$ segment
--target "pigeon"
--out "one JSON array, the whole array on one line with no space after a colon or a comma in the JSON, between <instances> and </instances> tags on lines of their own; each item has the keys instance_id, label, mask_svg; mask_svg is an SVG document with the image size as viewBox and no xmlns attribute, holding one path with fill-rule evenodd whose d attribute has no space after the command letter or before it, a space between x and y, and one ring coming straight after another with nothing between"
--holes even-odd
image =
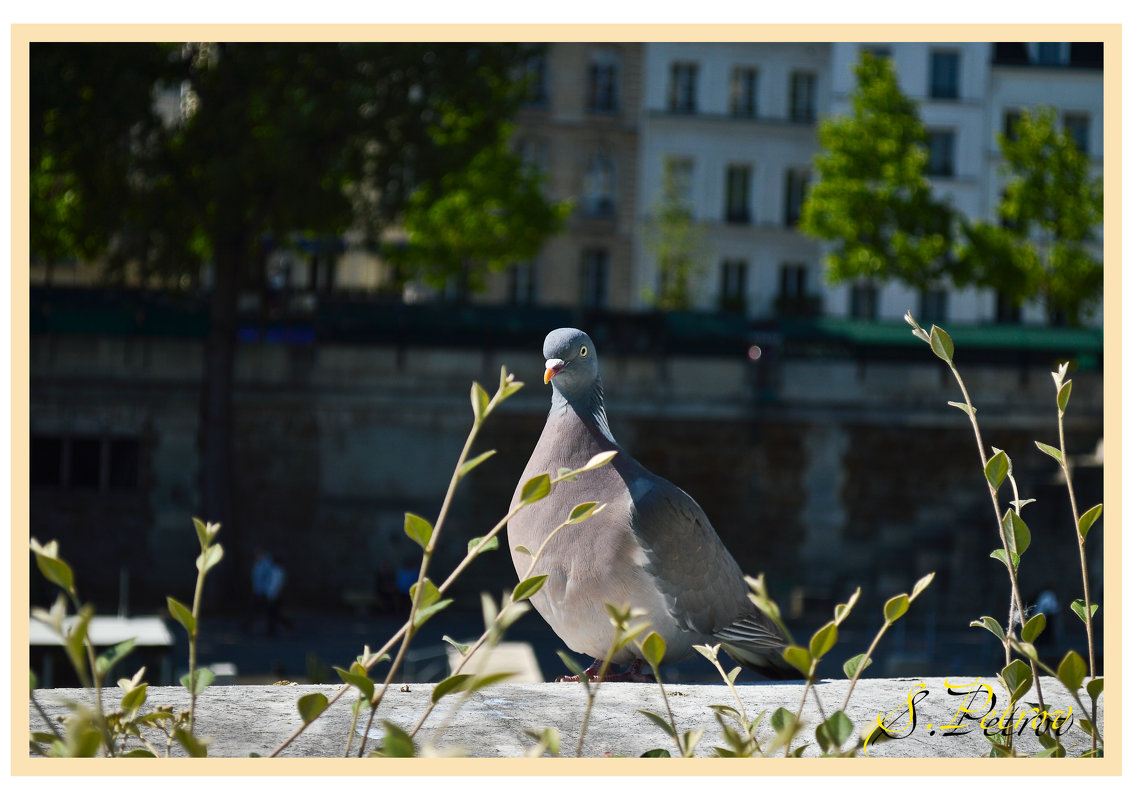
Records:
<instances>
[{"instance_id":1,"label":"pigeon","mask_svg":"<svg viewBox=\"0 0 1134 801\"><path fill-rule=\"evenodd\" d=\"M545 382L552 385L551 407L545 426L516 488L512 508L519 503L525 483L544 472L557 478L560 468L579 468L601 452L617 452L609 463L553 485L548 496L519 510L508 522L509 549L517 572L523 578L550 533L581 503L593 501L606 506L588 519L560 530L539 554L533 575L548 575L542 587L529 600L569 649L595 658L586 675L595 678L615 636L606 604L637 609L666 643L663 665L689 658L695 645L717 643L741 665L772 679L801 678L781 655L788 644L778 626L751 603L741 569L724 546L700 506L675 484L650 472L617 443L609 427L595 345L587 334L571 327L552 330L544 341ZM608 675L605 680L651 680L641 673L643 655L635 642L614 654L611 663L630 666L625 672Z\"/></svg>"}]
</instances>

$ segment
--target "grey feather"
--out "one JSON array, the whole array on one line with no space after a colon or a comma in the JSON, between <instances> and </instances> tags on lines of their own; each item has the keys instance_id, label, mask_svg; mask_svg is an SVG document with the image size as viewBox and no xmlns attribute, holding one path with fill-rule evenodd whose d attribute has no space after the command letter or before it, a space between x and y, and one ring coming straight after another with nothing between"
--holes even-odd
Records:
<instances>
[{"instance_id":1,"label":"grey feather","mask_svg":"<svg viewBox=\"0 0 1134 801\"><path fill-rule=\"evenodd\" d=\"M643 609L651 625L667 642L665 664L691 656L694 645L718 643L741 664L773 678L798 678L798 674L780 655L787 643L775 624L751 604L741 570L722 543L700 506L677 486L647 470L616 443L608 424L595 348L588 335L576 329L556 329L547 336L543 347L552 386L552 403L547 422L517 486L514 505L526 480L545 472L555 478L560 467L577 468L602 451L618 452L610 464L582 474L575 481L556 483L548 497L518 512L508 524L508 539L515 567L521 576L528 571L533 557L515 549L520 545L533 555L576 505L590 500L607 505L600 513L583 522L562 529L546 544L534 573L549 575L542 589L530 600L570 649L602 659L614 634L604 603ZM627 663L641 655L635 645L615 654L614 662Z\"/></svg>"}]
</instances>

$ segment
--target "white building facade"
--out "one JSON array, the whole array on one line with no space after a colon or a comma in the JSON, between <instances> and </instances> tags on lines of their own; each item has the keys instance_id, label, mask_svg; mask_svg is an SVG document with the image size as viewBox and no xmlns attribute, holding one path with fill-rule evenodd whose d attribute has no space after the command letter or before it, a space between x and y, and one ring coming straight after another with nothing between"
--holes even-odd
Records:
<instances>
[{"instance_id":1,"label":"white building facade","mask_svg":"<svg viewBox=\"0 0 1134 801\"><path fill-rule=\"evenodd\" d=\"M893 59L901 90L917 102L930 139L929 176L935 191L968 218L994 219L1003 182L997 135L1018 111L1051 104L1101 170L1103 113L1101 45L1085 43L874 42L868 43L653 43L643 46L642 118L639 128L639 224L636 230L634 284L640 308L659 278L650 242L651 212L659 198L667 161L686 173L694 216L703 225L708 253L694 296L695 309L741 311L753 319L790 314L898 320L910 308L926 322L1046 322L1047 312L1039 302L1019 310L1005 309L992 291L942 286L923 294L893 282L875 287L826 284L822 243L802 235L795 225L817 147L817 121L826 115L849 113L855 84L854 67L864 49ZM1101 312L1087 323L1101 325Z\"/></svg>"}]
</instances>

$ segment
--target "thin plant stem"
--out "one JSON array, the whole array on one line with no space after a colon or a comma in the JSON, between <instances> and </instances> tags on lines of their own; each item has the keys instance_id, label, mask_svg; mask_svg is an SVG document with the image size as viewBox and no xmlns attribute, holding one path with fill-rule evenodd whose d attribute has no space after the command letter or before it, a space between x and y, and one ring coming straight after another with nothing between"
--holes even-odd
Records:
<instances>
[{"instance_id":1,"label":"thin plant stem","mask_svg":"<svg viewBox=\"0 0 1134 801\"><path fill-rule=\"evenodd\" d=\"M857 682L870 660L870 656L891 624L888 619L884 619L883 625L878 632L861 660L850 682L846 696L842 705L841 710L845 712L854 689Z\"/></svg>"}]
</instances>

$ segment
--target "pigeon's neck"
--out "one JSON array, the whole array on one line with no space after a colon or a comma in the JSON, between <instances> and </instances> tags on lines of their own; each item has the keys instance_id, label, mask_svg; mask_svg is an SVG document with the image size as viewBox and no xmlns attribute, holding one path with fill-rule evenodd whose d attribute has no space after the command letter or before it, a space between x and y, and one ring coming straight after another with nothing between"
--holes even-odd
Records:
<instances>
[{"instance_id":1,"label":"pigeon's neck","mask_svg":"<svg viewBox=\"0 0 1134 801\"><path fill-rule=\"evenodd\" d=\"M610 430L604 406L603 391L601 378L596 378L590 393L578 398L566 398L553 383L552 399L550 416L563 416L575 414L585 426L594 430L613 445L617 444Z\"/></svg>"}]
</instances>

